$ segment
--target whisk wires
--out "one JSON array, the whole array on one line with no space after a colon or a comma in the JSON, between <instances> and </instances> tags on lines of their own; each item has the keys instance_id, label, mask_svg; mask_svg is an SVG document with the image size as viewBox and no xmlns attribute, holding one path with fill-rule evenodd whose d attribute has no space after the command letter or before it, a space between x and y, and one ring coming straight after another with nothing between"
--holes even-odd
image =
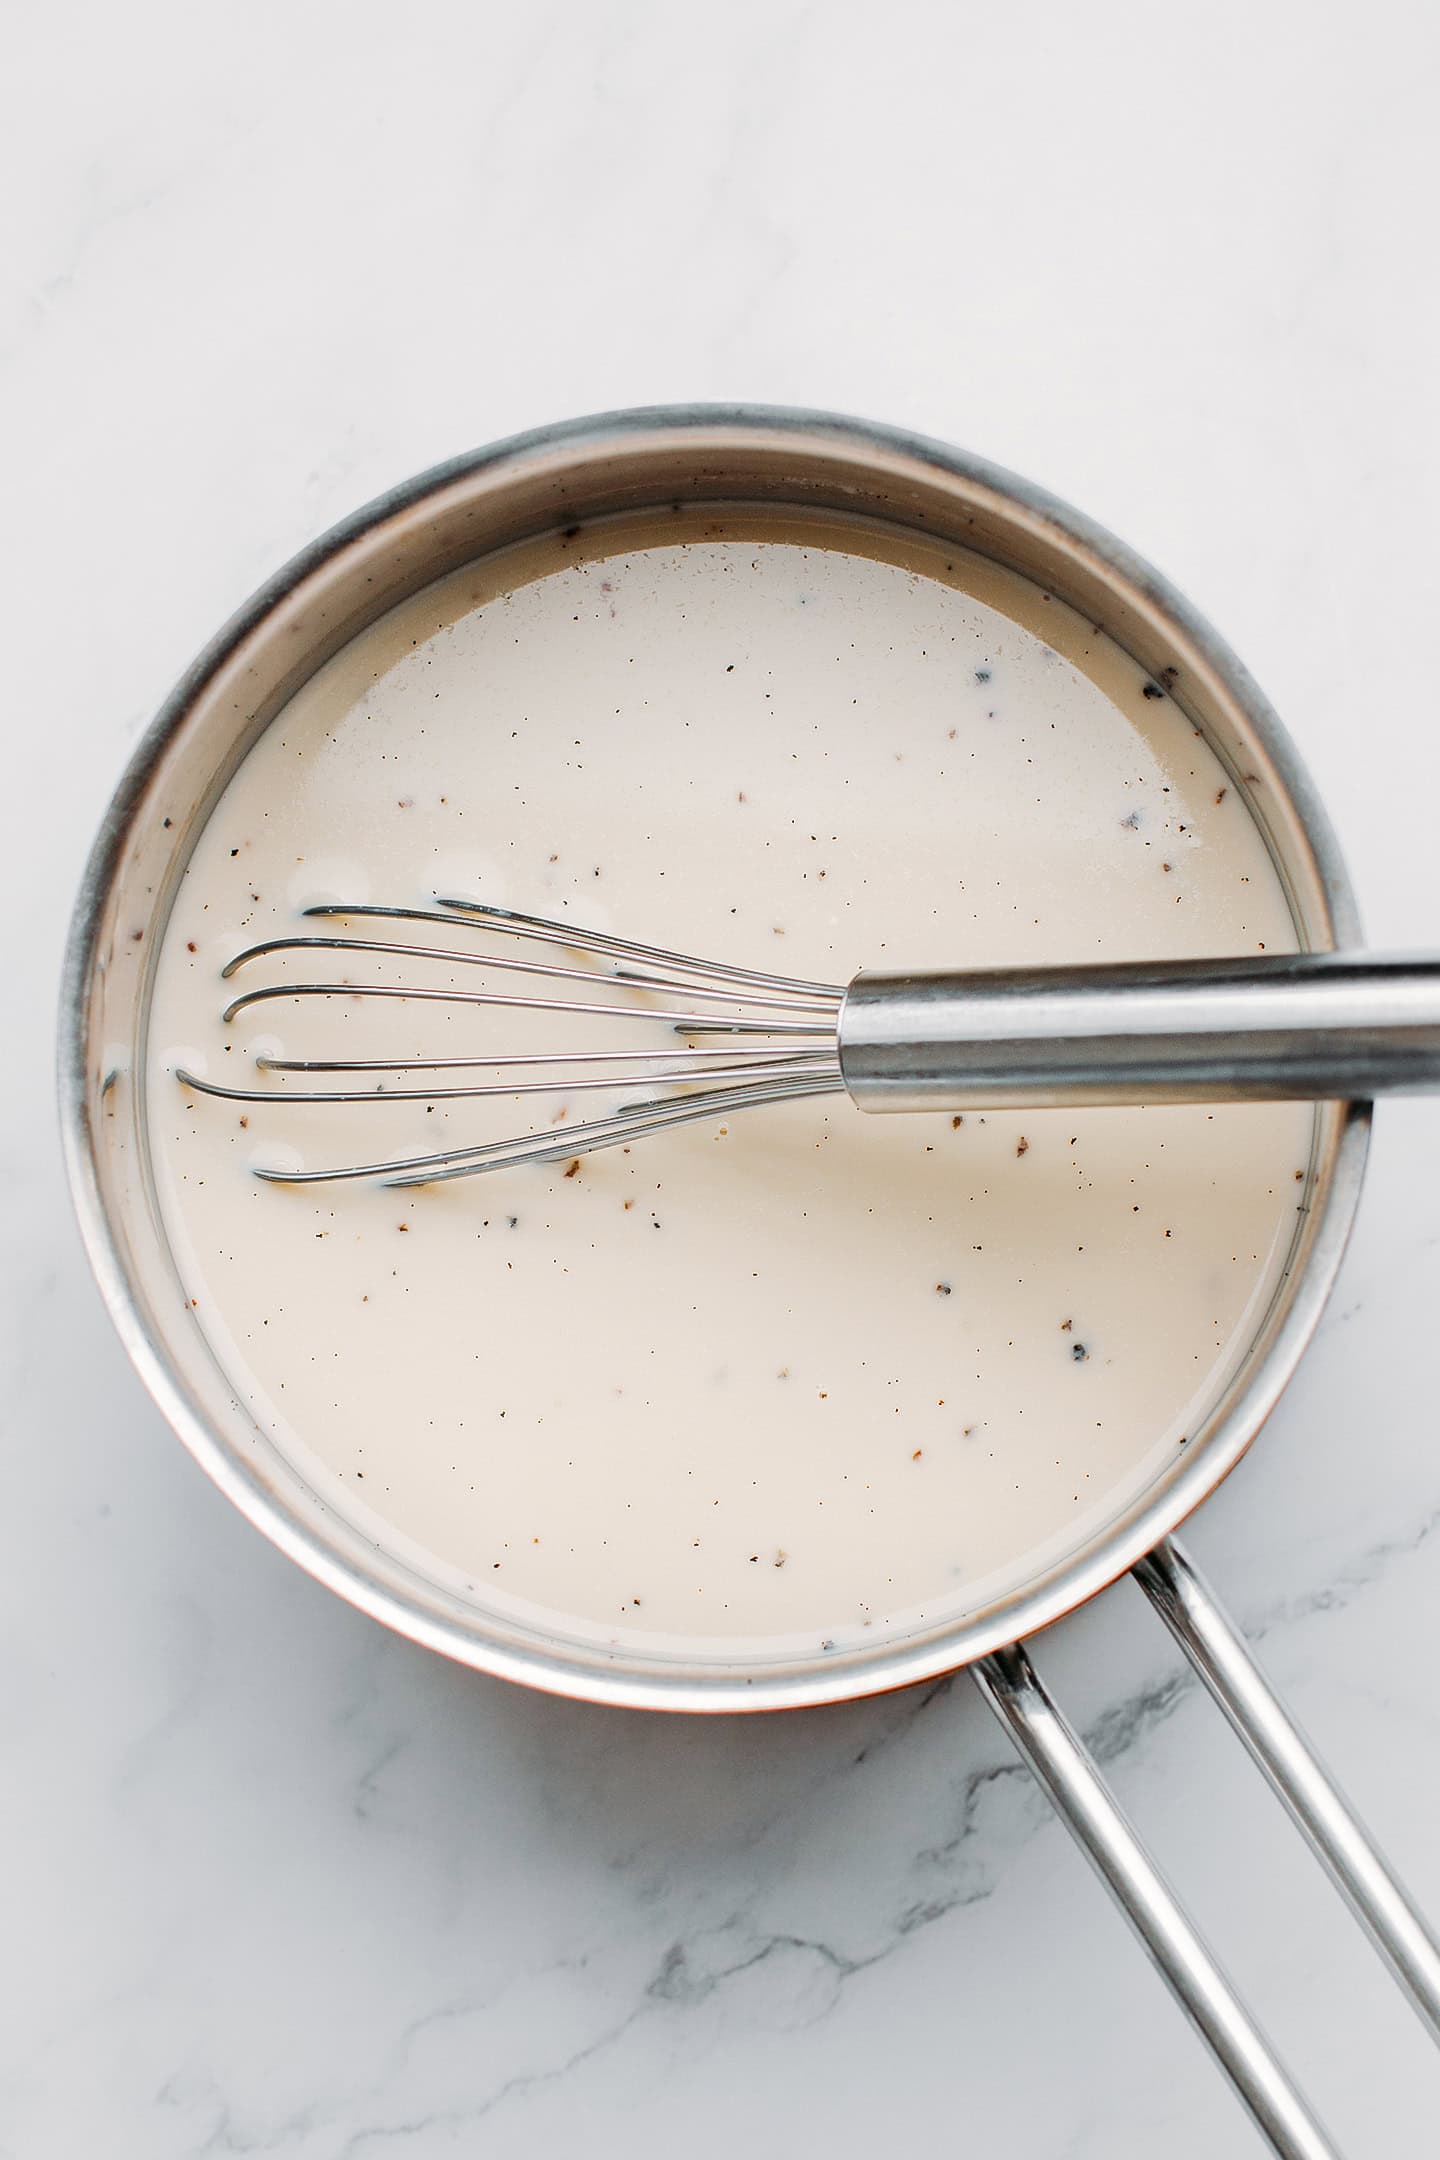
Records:
<instances>
[{"instance_id":1,"label":"whisk wires","mask_svg":"<svg viewBox=\"0 0 1440 2160\"><path fill-rule=\"evenodd\" d=\"M182 1068L176 1079L198 1093L238 1102L328 1103L425 1102L664 1088L583 1123L405 1157L315 1169L260 1168L256 1174L271 1183L299 1184L361 1178L415 1185L593 1152L678 1126L751 1107L841 1090L837 1028L844 990L825 984L717 962L468 899L440 897L432 908L333 903L304 910L307 919L468 927L541 948L548 958L357 934L345 929L266 939L239 952L221 971L226 982L257 962L313 952L480 970L505 987L284 979L239 992L223 1010L225 1024L263 1004L341 999L383 1000L656 1023L689 1042L592 1050L521 1050L433 1056L293 1057L261 1052L254 1062L261 1073L374 1080L354 1086L227 1086ZM616 991L616 1003L575 996L571 985ZM416 1076L464 1074L484 1076L412 1085ZM592 966L561 964L588 955Z\"/></svg>"}]
</instances>

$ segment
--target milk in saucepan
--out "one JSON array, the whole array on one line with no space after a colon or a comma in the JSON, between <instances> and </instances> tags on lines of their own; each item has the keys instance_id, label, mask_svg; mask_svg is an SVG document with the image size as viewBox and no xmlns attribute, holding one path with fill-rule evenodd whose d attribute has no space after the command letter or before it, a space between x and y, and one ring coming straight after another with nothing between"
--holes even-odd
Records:
<instances>
[{"instance_id":1,"label":"milk in saucepan","mask_svg":"<svg viewBox=\"0 0 1440 2160\"><path fill-rule=\"evenodd\" d=\"M1295 937L1280 884L1238 789L1168 692L1064 606L981 561L900 542L680 515L654 527L549 541L446 578L363 633L296 694L237 770L193 852L163 940L150 1027L148 1129L165 1221L193 1307L237 1393L332 1506L474 1601L596 1639L744 1638L842 1646L963 1613L1088 1536L1181 1449L1253 1338L1288 1257L1311 1143L1310 1109L1281 1105L864 1118L844 1097L753 1110L591 1157L405 1192L364 1182L282 1189L256 1179L255 1162L345 1163L399 1156L516 1128L517 1104L246 1105L189 1094L173 1078L176 1061L252 1085L254 1051L417 1044L411 1005L350 1015L277 1001L223 1026L220 966L245 944L302 929L296 910L320 899L423 905L450 891L756 967L843 984L859 966L928 967L1289 950ZM353 956L308 956L309 980L366 980ZM518 1014L515 1047L564 1037Z\"/></svg>"}]
</instances>

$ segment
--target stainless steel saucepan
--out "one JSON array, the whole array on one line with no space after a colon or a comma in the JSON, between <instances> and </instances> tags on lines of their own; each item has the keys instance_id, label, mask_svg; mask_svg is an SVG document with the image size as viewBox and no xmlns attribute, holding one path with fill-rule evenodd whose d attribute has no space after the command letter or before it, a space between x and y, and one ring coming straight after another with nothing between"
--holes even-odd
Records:
<instances>
[{"instance_id":1,"label":"stainless steel saucepan","mask_svg":"<svg viewBox=\"0 0 1440 2160\"><path fill-rule=\"evenodd\" d=\"M1263 833L1288 895L1300 949L1320 952L1359 945L1356 910L1326 817L1287 738L1245 669L1176 593L1115 540L1028 483L936 443L820 415L742 406L640 410L549 428L441 466L384 497L304 552L250 602L194 663L144 738L117 791L92 854L73 922L63 996L59 1087L70 1176L91 1261L121 1338L157 1403L205 1470L255 1524L317 1578L404 1635L493 1674L578 1698L687 1712L774 1709L861 1697L966 1665L1275 2150L1293 2160L1335 2152L1037 1677L1022 1640L1132 1570L1434 2032L1440 2035L1440 1949L1170 1534L1240 1459L1292 1374L1330 1290L1359 1198L1369 1127L1365 1102L1318 1105L1305 1192L1285 1273L1244 1359L1180 1454L1129 1507L1015 1591L953 1621L871 1648L740 1664L724 1649L688 1660L548 1634L468 1602L353 1527L257 1427L230 1387L183 1296L154 1195L144 1116L145 1037L155 956L178 882L198 833L237 764L289 695L361 628L435 578L519 540L605 516L706 502L888 526L979 552L1082 611L1167 687L1225 767Z\"/></svg>"}]
</instances>

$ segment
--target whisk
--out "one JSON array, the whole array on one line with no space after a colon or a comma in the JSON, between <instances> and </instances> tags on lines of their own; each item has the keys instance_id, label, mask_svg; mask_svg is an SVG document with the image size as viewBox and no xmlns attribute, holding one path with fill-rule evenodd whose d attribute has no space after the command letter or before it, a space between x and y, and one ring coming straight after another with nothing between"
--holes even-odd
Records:
<instances>
[{"instance_id":1,"label":"whisk","mask_svg":"<svg viewBox=\"0 0 1440 2160\"><path fill-rule=\"evenodd\" d=\"M553 1129L382 1161L317 1168L258 1168L257 1176L285 1185L369 1177L408 1186L570 1158L756 1106L844 1093L862 1111L947 1111L1096 1104L1347 1098L1440 1090L1440 957L1325 953L905 974L861 972L843 987L720 963L468 899L437 897L434 907L326 904L304 910L307 920L463 927L543 947L546 959L335 931L271 938L239 952L222 971L225 980L263 960L313 951L478 969L506 980L506 988L284 979L242 991L223 1010L226 1024L269 1001L387 1000L657 1024L672 1040L628 1048L387 1057L255 1057L261 1074L345 1077L344 1087L228 1086L181 1067L176 1077L187 1089L233 1101L340 1104L522 1098L644 1088L607 1115ZM616 993L613 1003L575 995L580 984ZM509 986L526 976L539 992Z\"/></svg>"}]
</instances>

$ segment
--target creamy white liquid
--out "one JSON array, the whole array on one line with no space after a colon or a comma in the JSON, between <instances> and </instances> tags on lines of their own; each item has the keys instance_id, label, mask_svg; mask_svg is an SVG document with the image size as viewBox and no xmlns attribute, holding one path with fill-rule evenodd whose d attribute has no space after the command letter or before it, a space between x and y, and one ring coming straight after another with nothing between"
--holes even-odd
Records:
<instances>
[{"instance_id":1,"label":"creamy white liquid","mask_svg":"<svg viewBox=\"0 0 1440 2160\"><path fill-rule=\"evenodd\" d=\"M220 985L219 969L243 944L303 929L296 909L318 899L424 905L448 890L722 959L843 984L860 965L934 966L1290 949L1294 930L1264 846L1234 785L1171 699L1070 611L982 562L875 541L875 556L680 515L663 529L537 547L446 579L359 637L299 693L242 764L198 843L167 928L153 1006L147 1115L164 1215L195 1310L238 1394L335 1507L477 1602L602 1639L729 1637L844 1645L970 1609L1076 1543L1174 1457L1251 1341L1288 1255L1310 1146L1311 1112L1287 1106L866 1118L842 1098L755 1110L585 1159L401 1193L365 1183L280 1190L252 1176L255 1162L365 1162L549 1123L553 1103L241 1107L183 1091L174 1065L252 1085L254 1054L455 1054L479 1041L542 1048L575 1040L574 1024L378 1002L269 1003L221 1027L224 998L288 965ZM314 955L295 979L383 981L383 965ZM572 1122L608 1105L579 1097L562 1106Z\"/></svg>"}]
</instances>

